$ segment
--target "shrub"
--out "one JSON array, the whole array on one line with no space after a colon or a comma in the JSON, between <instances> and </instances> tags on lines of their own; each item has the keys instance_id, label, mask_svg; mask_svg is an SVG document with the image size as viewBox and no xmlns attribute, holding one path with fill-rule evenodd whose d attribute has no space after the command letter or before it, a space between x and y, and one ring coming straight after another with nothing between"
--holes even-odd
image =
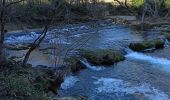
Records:
<instances>
[{"instance_id":1,"label":"shrub","mask_svg":"<svg viewBox=\"0 0 170 100\"><path fill-rule=\"evenodd\" d=\"M29 100L47 100L48 98L47 94L43 91L43 88L39 88L39 89L35 87L35 86L31 84L28 78L29 77L22 76L15 74L12 74L8 75L4 76L6 75L4 75L0 77L1 83L0 82L1 86L3 84L5 85L3 85L4 91L2 91L1 95L5 95L4 99L11 99L9 100L17 99L24 100L22 99ZM0 87L0 89L1 88L3 87Z\"/></svg>"}]
</instances>

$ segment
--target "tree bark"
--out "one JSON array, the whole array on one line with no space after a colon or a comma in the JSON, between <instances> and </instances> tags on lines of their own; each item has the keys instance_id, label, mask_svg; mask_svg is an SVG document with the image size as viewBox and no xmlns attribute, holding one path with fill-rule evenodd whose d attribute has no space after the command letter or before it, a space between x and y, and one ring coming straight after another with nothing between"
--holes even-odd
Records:
<instances>
[{"instance_id":1,"label":"tree bark","mask_svg":"<svg viewBox=\"0 0 170 100\"><path fill-rule=\"evenodd\" d=\"M6 19L4 19L5 5L5 0L2 1L1 13L0 14L1 14L0 17L0 21L1 25L0 23L1 27L1 33L0 37L1 35L0 40L0 44L1 46L0 47L3 47L4 37L5 31L3 30L5 30L4 26L5 28L5 24L4 20Z\"/></svg>"},{"instance_id":2,"label":"tree bark","mask_svg":"<svg viewBox=\"0 0 170 100\"><path fill-rule=\"evenodd\" d=\"M4 22L5 18L4 20L5 7L4 9L5 5L5 0L3 0L2 3L0 13L0 28L1 26L0 30L1 28L0 35L0 64L6 63L3 61L5 61L4 50L4 46L3 45L4 41L5 27L5 20Z\"/></svg>"},{"instance_id":3,"label":"tree bark","mask_svg":"<svg viewBox=\"0 0 170 100\"><path fill-rule=\"evenodd\" d=\"M34 42L31 46L27 53L26 54L23 61L23 67L25 67L29 59L31 52L37 48L45 37L48 30L48 28L46 25L42 33L41 32L41 36L40 34L39 36Z\"/></svg>"}]
</instances>

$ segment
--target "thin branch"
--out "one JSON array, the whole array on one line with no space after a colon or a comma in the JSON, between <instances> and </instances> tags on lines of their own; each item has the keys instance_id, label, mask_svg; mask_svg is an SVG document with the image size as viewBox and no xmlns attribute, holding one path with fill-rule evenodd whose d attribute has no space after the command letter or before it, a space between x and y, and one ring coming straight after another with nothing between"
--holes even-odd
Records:
<instances>
[{"instance_id":1,"label":"thin branch","mask_svg":"<svg viewBox=\"0 0 170 100\"><path fill-rule=\"evenodd\" d=\"M5 8L6 8L12 5L17 4L23 1L26 1L24 0L20 0L18 1L12 2L6 5Z\"/></svg>"}]
</instances>

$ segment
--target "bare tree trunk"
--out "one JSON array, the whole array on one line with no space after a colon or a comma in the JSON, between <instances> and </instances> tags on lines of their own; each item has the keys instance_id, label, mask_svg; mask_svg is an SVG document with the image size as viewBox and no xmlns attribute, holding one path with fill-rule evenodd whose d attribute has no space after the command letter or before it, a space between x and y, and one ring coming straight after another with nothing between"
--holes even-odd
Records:
<instances>
[{"instance_id":1,"label":"bare tree trunk","mask_svg":"<svg viewBox=\"0 0 170 100\"><path fill-rule=\"evenodd\" d=\"M4 32L5 28L4 30L5 24L4 19L5 5L5 0L2 1L1 13L0 17L0 21L1 25L0 23L1 27L1 32L0 43L1 47L2 47L4 40L4 36L5 30Z\"/></svg>"},{"instance_id":2,"label":"bare tree trunk","mask_svg":"<svg viewBox=\"0 0 170 100\"><path fill-rule=\"evenodd\" d=\"M34 42L31 46L27 53L26 54L23 61L23 65L21 66L25 67L28 61L30 55L32 51L34 51L40 44L45 37L47 33L48 29L48 25L50 25L53 21L56 16L55 16L57 12L56 11L64 2L64 0L61 0L59 4L58 5L58 1L57 0L53 0L53 5L54 3L53 7L54 6L52 9L53 14L51 19L49 23L47 23L42 33L41 32L41 36L40 34L39 36Z\"/></svg>"},{"instance_id":3,"label":"bare tree trunk","mask_svg":"<svg viewBox=\"0 0 170 100\"><path fill-rule=\"evenodd\" d=\"M3 45L4 41L5 27L4 14L5 10L4 6L5 8L5 0L2 1L2 2L0 14L0 25L1 29L0 33L1 31L0 38L0 62L1 64L6 62L3 61L5 61L4 50L4 46Z\"/></svg>"},{"instance_id":4,"label":"bare tree trunk","mask_svg":"<svg viewBox=\"0 0 170 100\"><path fill-rule=\"evenodd\" d=\"M164 17L167 18L170 14L170 8L167 13Z\"/></svg>"},{"instance_id":5,"label":"bare tree trunk","mask_svg":"<svg viewBox=\"0 0 170 100\"><path fill-rule=\"evenodd\" d=\"M23 61L23 67L25 67L28 61L30 55L32 51L36 49L40 44L45 37L48 30L48 28L46 25L41 35L39 35L39 36L34 42L31 46L27 53L26 54Z\"/></svg>"},{"instance_id":6,"label":"bare tree trunk","mask_svg":"<svg viewBox=\"0 0 170 100\"><path fill-rule=\"evenodd\" d=\"M143 32L144 28L144 20L146 11L144 10L143 10L141 23L141 29Z\"/></svg>"}]
</instances>

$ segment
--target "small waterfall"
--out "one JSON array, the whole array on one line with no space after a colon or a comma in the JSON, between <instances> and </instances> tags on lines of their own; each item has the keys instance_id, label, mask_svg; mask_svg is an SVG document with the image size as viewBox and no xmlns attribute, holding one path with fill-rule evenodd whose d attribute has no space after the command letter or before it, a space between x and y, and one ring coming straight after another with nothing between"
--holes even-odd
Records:
<instances>
[{"instance_id":1,"label":"small waterfall","mask_svg":"<svg viewBox=\"0 0 170 100\"><path fill-rule=\"evenodd\" d=\"M65 90L69 89L75 85L77 81L78 83L79 79L77 77L73 76L67 76L64 81L61 85L61 89Z\"/></svg>"},{"instance_id":2,"label":"small waterfall","mask_svg":"<svg viewBox=\"0 0 170 100\"><path fill-rule=\"evenodd\" d=\"M90 65L90 64L86 59L82 59L84 60L81 60L82 65L83 64L88 68L95 71L99 71L104 69L103 66L94 66Z\"/></svg>"},{"instance_id":3,"label":"small waterfall","mask_svg":"<svg viewBox=\"0 0 170 100\"><path fill-rule=\"evenodd\" d=\"M170 41L166 39L165 40L165 45L167 48L170 44Z\"/></svg>"},{"instance_id":4,"label":"small waterfall","mask_svg":"<svg viewBox=\"0 0 170 100\"><path fill-rule=\"evenodd\" d=\"M161 69L162 70L170 72L170 60L169 60L165 58L154 57L150 56L140 53L135 52L131 52L127 54L126 57L127 58L137 60L144 61L154 65L154 67L157 67Z\"/></svg>"},{"instance_id":5,"label":"small waterfall","mask_svg":"<svg viewBox=\"0 0 170 100\"><path fill-rule=\"evenodd\" d=\"M39 35L39 34L35 32L31 32L29 33L25 33L20 35L16 35L15 37L15 35L11 35L11 36L6 38L5 41L7 43L29 43L34 41Z\"/></svg>"}]
</instances>

